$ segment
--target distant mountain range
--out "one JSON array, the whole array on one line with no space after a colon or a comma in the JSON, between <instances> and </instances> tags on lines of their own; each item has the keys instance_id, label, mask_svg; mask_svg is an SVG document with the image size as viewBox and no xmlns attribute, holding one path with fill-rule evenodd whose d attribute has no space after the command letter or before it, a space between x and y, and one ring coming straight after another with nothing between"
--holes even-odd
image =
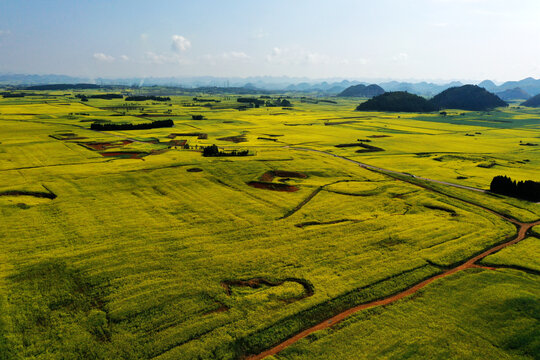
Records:
<instances>
[{"instance_id":1,"label":"distant mountain range","mask_svg":"<svg viewBox=\"0 0 540 360\"><path fill-rule=\"evenodd\" d=\"M281 91L311 93L323 95L333 96L354 85L369 85L375 83L387 91L405 91L422 96L431 97L449 88L463 86L462 82L456 81L443 84L438 84L430 82L402 82L398 81L368 82L353 80L330 79L323 81L318 81L306 78L276 77L266 76L245 78L189 77L135 78L94 78L74 77L63 75L36 75L14 74L0 74L0 85L26 86L46 84L79 83L92 83L100 85L147 86L171 86L187 88L224 87L245 88L251 90ZM520 93L534 96L540 93L540 79L528 78L518 81L509 81L499 85L490 80L484 80L477 85L497 94L510 90L518 89L512 94L503 94L509 101L515 98L508 98Z\"/></svg>"}]
</instances>

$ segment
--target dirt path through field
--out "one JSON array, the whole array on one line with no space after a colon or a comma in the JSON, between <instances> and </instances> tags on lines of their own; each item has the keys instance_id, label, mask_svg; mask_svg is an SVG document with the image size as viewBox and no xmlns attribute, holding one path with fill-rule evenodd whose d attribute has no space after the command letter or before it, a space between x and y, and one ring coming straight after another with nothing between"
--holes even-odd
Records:
<instances>
[{"instance_id":1,"label":"dirt path through field","mask_svg":"<svg viewBox=\"0 0 540 360\"><path fill-rule=\"evenodd\" d=\"M493 247L475 256L464 263L425 280L403 291L391 296L381 299L359 305L351 308L299 333L285 341L262 353L248 357L247 360L260 360L272 355L274 355L303 338L314 332L330 327L359 311L374 307L388 305L415 293L427 285L438 279L443 278L463 270L471 268L489 268L477 265L476 262L506 247L514 244L524 239L529 231L533 226L540 225L540 220L532 223L523 223L513 220L509 220L518 226L518 233L513 239ZM491 212L489 209L485 209Z\"/></svg>"},{"instance_id":2,"label":"dirt path through field","mask_svg":"<svg viewBox=\"0 0 540 360\"><path fill-rule=\"evenodd\" d=\"M463 270L474 268L483 268L491 270L496 270L496 268L475 264L480 260L508 246L515 244L524 239L531 228L540 224L540 220L529 223L523 223L477 204L467 201L461 200L467 203L474 205L484 210L494 214L516 225L517 229L517 235L511 239L501 244L494 246L471 258L461 264L429 278L405 290L393 295L356 306L338 314L314 326L303 331L262 353L247 357L247 360L260 360L272 355L274 355L303 338L317 331L330 327L343 320L354 313L370 308L388 305L415 293L421 289L434 281L451 275ZM417 177L413 175L384 169L373 166L333 154L318 150L303 148L294 148L300 150L311 151L333 156L355 163L361 166L372 170L397 174L457 187L471 190L484 192L484 190Z\"/></svg>"}]
</instances>

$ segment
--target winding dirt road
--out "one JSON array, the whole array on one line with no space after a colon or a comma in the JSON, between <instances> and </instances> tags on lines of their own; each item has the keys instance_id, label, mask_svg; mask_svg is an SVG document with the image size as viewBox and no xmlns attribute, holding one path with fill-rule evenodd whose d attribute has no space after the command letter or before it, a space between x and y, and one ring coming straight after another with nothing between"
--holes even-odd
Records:
<instances>
[{"instance_id":1,"label":"winding dirt road","mask_svg":"<svg viewBox=\"0 0 540 360\"><path fill-rule=\"evenodd\" d=\"M517 243L525 238L532 227L540 224L540 220L529 223L523 223L476 204L464 201L496 215L516 225L517 229L517 235L511 239L501 244L494 246L471 258L461 264L429 278L405 290L390 296L353 307L330 318L314 326L303 331L262 353L247 357L247 360L260 360L278 353L282 350L314 332L330 327L343 320L354 313L373 307L388 305L413 294L434 281L451 275L463 270L474 268L482 268L492 270L496 270L496 268L475 264L480 260L506 247ZM484 190L435 180L417 177L411 174L403 173L380 168L323 151L305 148L293 148L299 150L311 151L333 156L348 161L352 162L362 167L377 171L403 175L428 181L461 188L477 191L485 192Z\"/></svg>"}]
</instances>

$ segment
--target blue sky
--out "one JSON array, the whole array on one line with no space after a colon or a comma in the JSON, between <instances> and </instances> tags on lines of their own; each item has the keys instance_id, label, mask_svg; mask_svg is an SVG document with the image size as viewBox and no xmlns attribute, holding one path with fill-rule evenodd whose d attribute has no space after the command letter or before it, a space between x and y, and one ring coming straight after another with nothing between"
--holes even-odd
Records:
<instances>
[{"instance_id":1,"label":"blue sky","mask_svg":"<svg viewBox=\"0 0 540 360\"><path fill-rule=\"evenodd\" d=\"M325 78L375 79L379 78L444 80L451 79L481 80L487 78L501 81L540 76L540 0L388 0L368 1L336 0L212 1L208 0L186 1L84 1L0 0L0 73L63 74L88 77L173 76L283 76Z\"/></svg>"}]
</instances>

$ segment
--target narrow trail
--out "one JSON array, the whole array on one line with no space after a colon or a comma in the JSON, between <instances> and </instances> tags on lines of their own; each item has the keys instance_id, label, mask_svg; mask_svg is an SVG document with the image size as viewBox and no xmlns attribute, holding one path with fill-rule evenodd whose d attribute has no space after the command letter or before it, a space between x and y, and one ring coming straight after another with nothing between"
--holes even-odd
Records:
<instances>
[{"instance_id":1,"label":"narrow trail","mask_svg":"<svg viewBox=\"0 0 540 360\"><path fill-rule=\"evenodd\" d=\"M325 329L330 327L350 316L360 311L371 308L388 305L413 294L436 280L449 276L461 271L472 268L480 268L488 270L496 270L499 268L486 265L481 265L477 264L478 261L506 247L517 243L525 238L530 230L535 226L540 224L540 220L528 223L524 223L508 217L495 211L482 206L453 196L448 196L476 206L516 225L517 229L517 233L513 238L498 245L496 245L469 259L463 263L414 285L407 289L393 295L356 306L342 312L322 322L303 331L267 350L259 354L246 357L247 360L260 360L272 355L275 355L284 349L311 334L317 331ZM485 192L484 190L455 184L447 183L435 180L417 177L410 174L387 170L323 151L304 148L293 148L299 150L311 151L333 156L356 164L368 169L388 173L407 176L441 184L477 191Z\"/></svg>"},{"instance_id":2,"label":"narrow trail","mask_svg":"<svg viewBox=\"0 0 540 360\"><path fill-rule=\"evenodd\" d=\"M299 333L285 341L260 354L247 357L247 360L260 360L278 353L284 349L309 335L314 332L328 328L357 312L367 309L375 307L388 305L413 294L434 281L451 275L463 270L474 268L482 268L496 271L496 267L477 265L476 262L506 247L514 244L524 239L529 231L533 226L540 225L540 220L530 223L522 223L515 220L510 220L518 226L518 233L513 239L493 247L471 258L462 264L447 270L442 273L429 278L399 293L377 300L359 305L351 308Z\"/></svg>"}]
</instances>

